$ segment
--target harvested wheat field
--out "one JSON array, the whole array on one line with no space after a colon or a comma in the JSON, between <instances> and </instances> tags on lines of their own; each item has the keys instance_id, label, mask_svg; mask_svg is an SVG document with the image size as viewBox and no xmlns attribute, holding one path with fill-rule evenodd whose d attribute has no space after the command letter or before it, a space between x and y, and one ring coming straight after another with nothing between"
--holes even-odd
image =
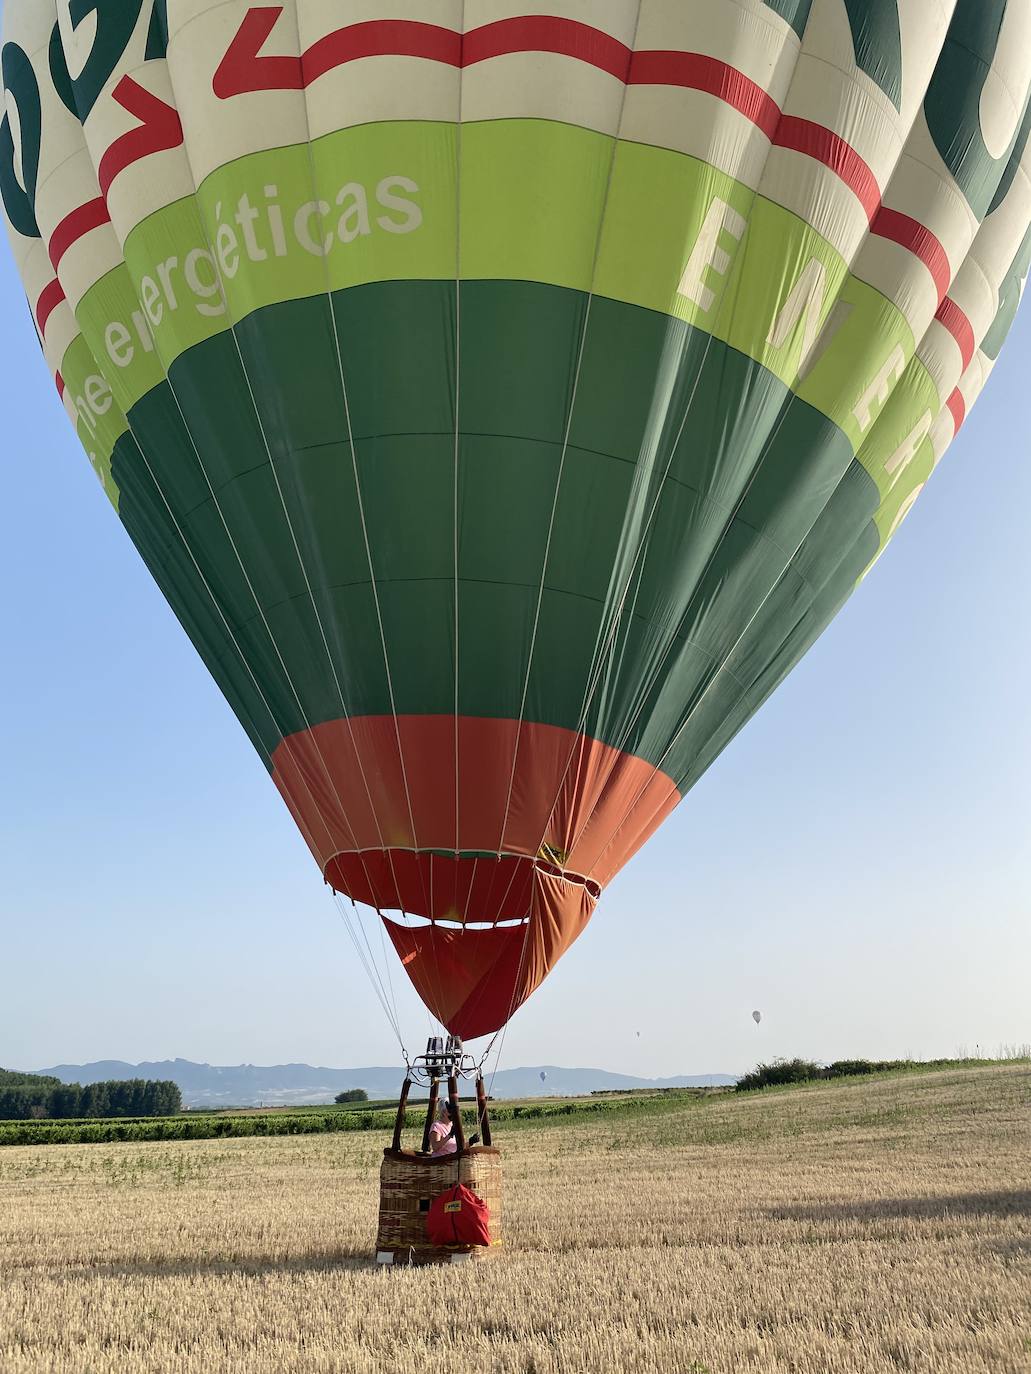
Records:
<instances>
[{"instance_id":1,"label":"harvested wheat field","mask_svg":"<svg viewBox=\"0 0 1031 1374\"><path fill-rule=\"evenodd\" d=\"M0 1151L0 1369L6 1374L34 1371L341 1371L425 1374L431 1370L573 1374L726 1371L875 1374L885 1370L1028 1374L1031 1365L1031 1077L1026 1065L807 1086L758 1096L732 1096L583 1122L551 1122L506 1130L506 1249L477 1266L381 1271L370 1265L381 1141L369 1134L137 1145L24 1147Z\"/></svg>"}]
</instances>

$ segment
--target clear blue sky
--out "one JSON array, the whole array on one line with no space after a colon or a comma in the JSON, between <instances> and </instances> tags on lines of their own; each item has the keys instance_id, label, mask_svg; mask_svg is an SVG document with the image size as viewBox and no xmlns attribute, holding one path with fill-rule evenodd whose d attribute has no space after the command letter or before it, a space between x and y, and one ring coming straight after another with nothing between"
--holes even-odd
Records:
<instances>
[{"instance_id":1,"label":"clear blue sky","mask_svg":"<svg viewBox=\"0 0 1031 1374\"><path fill-rule=\"evenodd\" d=\"M1031 309L1024 310L986 392L893 546L823 639L607 893L588 933L511 1025L504 1063L590 1064L650 1074L742 1070L762 1055L937 1055L1031 1039L1031 735L1028 723L1031 466ZM355 1065L398 1062L396 1046L314 864L251 747L148 575L97 484L52 388L6 251L0 253L0 340L5 498L0 507L0 625L3 637L2 927L0 1064L26 1068L105 1057ZM394 980L409 1041L417 1047L427 1022L399 970Z\"/></svg>"}]
</instances>

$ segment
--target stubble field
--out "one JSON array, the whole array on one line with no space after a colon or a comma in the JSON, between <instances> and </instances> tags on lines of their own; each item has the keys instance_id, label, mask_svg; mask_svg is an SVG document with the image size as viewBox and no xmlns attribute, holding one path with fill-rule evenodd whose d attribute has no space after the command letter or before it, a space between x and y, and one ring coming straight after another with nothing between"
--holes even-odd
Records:
<instances>
[{"instance_id":1,"label":"stubble field","mask_svg":"<svg viewBox=\"0 0 1031 1374\"><path fill-rule=\"evenodd\" d=\"M381 1139L371 1134L170 1143L9 1148L0 1153L0 1369L5 1374L200 1371L421 1374L440 1369L481 1374L718 1374L873 1374L896 1370L959 1374L1031 1374L1031 1071L1006 1066L875 1081L847 1081L709 1101L584 1122L561 1120L504 1130L506 1205L504 1249L479 1265L379 1272L371 1265Z\"/></svg>"}]
</instances>

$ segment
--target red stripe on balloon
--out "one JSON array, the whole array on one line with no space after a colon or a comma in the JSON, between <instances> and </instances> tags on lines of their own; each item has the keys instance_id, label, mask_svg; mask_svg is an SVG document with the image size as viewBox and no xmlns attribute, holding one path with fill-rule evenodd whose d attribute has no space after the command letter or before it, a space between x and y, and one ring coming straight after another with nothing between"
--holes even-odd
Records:
<instances>
[{"instance_id":1,"label":"red stripe on balloon","mask_svg":"<svg viewBox=\"0 0 1031 1374\"><path fill-rule=\"evenodd\" d=\"M54 278L41 293L36 303L35 312L36 321L40 335L44 334L47 321L55 308L66 299L64 291L58 279Z\"/></svg>"},{"instance_id":2,"label":"red stripe on balloon","mask_svg":"<svg viewBox=\"0 0 1031 1374\"><path fill-rule=\"evenodd\" d=\"M103 224L109 222L109 216L105 201L101 196L83 205L79 206L60 222L50 237L48 250L51 261L56 271L64 254L72 245L89 232Z\"/></svg>"},{"instance_id":3,"label":"red stripe on balloon","mask_svg":"<svg viewBox=\"0 0 1031 1374\"><path fill-rule=\"evenodd\" d=\"M213 78L213 91L221 100L246 92L270 89L303 89L323 75L352 61L378 56L411 56L460 68L471 66L491 58L521 52L551 52L583 61L625 82L630 68L631 49L603 31L583 23L555 16L519 16L483 25L465 34L425 22L402 20L373 20L340 28L318 40L299 57L260 55L281 13L281 7L261 7L248 10Z\"/></svg>"},{"instance_id":4,"label":"red stripe on balloon","mask_svg":"<svg viewBox=\"0 0 1031 1374\"><path fill-rule=\"evenodd\" d=\"M655 50L635 53L631 61L627 85L665 85L697 90L721 100L742 114L772 140L781 119L781 109L762 87L728 64L703 54L688 52Z\"/></svg>"},{"instance_id":5,"label":"red stripe on balloon","mask_svg":"<svg viewBox=\"0 0 1031 1374\"><path fill-rule=\"evenodd\" d=\"M966 403L959 388L955 388L946 401L946 405L953 417L955 432L958 432L964 421L966 413Z\"/></svg>"},{"instance_id":6,"label":"red stripe on balloon","mask_svg":"<svg viewBox=\"0 0 1031 1374\"><path fill-rule=\"evenodd\" d=\"M873 173L861 156L839 135L817 123L794 116L785 115L781 118L774 137L775 145L808 156L828 167L857 196L871 222L879 208L881 192Z\"/></svg>"},{"instance_id":7,"label":"red stripe on balloon","mask_svg":"<svg viewBox=\"0 0 1031 1374\"><path fill-rule=\"evenodd\" d=\"M952 280L952 271L947 255L940 241L928 228L909 216L881 205L871 223L871 233L894 242L911 252L928 268L937 290L939 305L945 297Z\"/></svg>"},{"instance_id":8,"label":"red stripe on balloon","mask_svg":"<svg viewBox=\"0 0 1031 1374\"><path fill-rule=\"evenodd\" d=\"M98 178L100 188L105 197L115 177L128 166L154 153L178 147L183 143L183 130L176 110L130 77L124 76L115 87L112 96L115 102L140 121L139 125L122 135L109 146L99 163Z\"/></svg>"},{"instance_id":9,"label":"red stripe on balloon","mask_svg":"<svg viewBox=\"0 0 1031 1374\"><path fill-rule=\"evenodd\" d=\"M461 48L461 65L467 67L494 57L521 52L547 52L567 56L594 66L626 84L633 56L629 47L603 31L578 21L553 16L531 15L496 21L470 31L465 36Z\"/></svg>"},{"instance_id":10,"label":"red stripe on balloon","mask_svg":"<svg viewBox=\"0 0 1031 1374\"><path fill-rule=\"evenodd\" d=\"M951 297L946 296L941 302L935 317L953 337L960 349L962 368L964 372L972 360L976 347L976 342L973 329L967 316Z\"/></svg>"},{"instance_id":11,"label":"red stripe on balloon","mask_svg":"<svg viewBox=\"0 0 1031 1374\"><path fill-rule=\"evenodd\" d=\"M61 373L58 370L55 376L55 384L59 395L62 399L65 391L65 383Z\"/></svg>"},{"instance_id":12,"label":"red stripe on balloon","mask_svg":"<svg viewBox=\"0 0 1031 1374\"><path fill-rule=\"evenodd\" d=\"M462 36L453 30L417 21L395 20L369 21L340 28L319 39L300 55L261 55L261 49L270 36L282 11L280 6L249 8L213 77L212 88L217 98L225 100L240 94L264 90L301 90L330 71L355 60L378 56L412 56L456 67L462 66Z\"/></svg>"},{"instance_id":13,"label":"red stripe on balloon","mask_svg":"<svg viewBox=\"0 0 1031 1374\"><path fill-rule=\"evenodd\" d=\"M333 32L311 46L300 58L301 83L305 88L320 76L346 63L368 57L389 55L417 57L456 67L462 66L462 36L454 31L418 21L386 20L360 23Z\"/></svg>"},{"instance_id":14,"label":"red stripe on balloon","mask_svg":"<svg viewBox=\"0 0 1031 1374\"><path fill-rule=\"evenodd\" d=\"M259 57L260 50L270 35L282 11L282 6L249 8L213 76L212 87L215 97L225 100L242 93L279 89L301 89L303 85L301 59L291 55ZM319 41L325 44L335 34Z\"/></svg>"}]
</instances>

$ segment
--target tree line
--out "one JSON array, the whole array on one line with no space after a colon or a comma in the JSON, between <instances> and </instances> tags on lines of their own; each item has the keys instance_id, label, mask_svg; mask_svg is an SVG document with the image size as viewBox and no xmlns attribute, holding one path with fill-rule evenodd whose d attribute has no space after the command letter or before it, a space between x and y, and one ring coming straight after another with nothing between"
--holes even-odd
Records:
<instances>
[{"instance_id":1,"label":"tree line","mask_svg":"<svg viewBox=\"0 0 1031 1374\"><path fill-rule=\"evenodd\" d=\"M179 1085L169 1080L114 1080L83 1085L63 1083L55 1077L17 1073L0 1069L0 1120L144 1117L171 1115L180 1112L182 1104Z\"/></svg>"},{"instance_id":2,"label":"tree line","mask_svg":"<svg viewBox=\"0 0 1031 1374\"><path fill-rule=\"evenodd\" d=\"M387 1134L394 1125L396 1108L341 1111L329 1106L300 1113L278 1112L247 1114L192 1112L166 1119L89 1121L0 1121L0 1146L57 1143L106 1143L118 1141L172 1141L217 1138L374 1131ZM675 1110L683 1100L697 1096L694 1090L685 1090L681 1097L588 1099L572 1102L525 1105L496 1104L491 1110L492 1121L512 1124L536 1122L543 1118L591 1118ZM412 1145L421 1133L425 1115L425 1101L409 1105L405 1123ZM476 1104L466 1103L465 1124L471 1131Z\"/></svg>"},{"instance_id":3,"label":"tree line","mask_svg":"<svg viewBox=\"0 0 1031 1374\"><path fill-rule=\"evenodd\" d=\"M748 1091L787 1084L889 1073L905 1073L938 1069L986 1066L999 1061L1020 1062L1031 1057L1031 1046L1002 1046L996 1060L962 1057L952 1059L910 1060L885 1060L849 1059L823 1064L797 1057L790 1060L779 1058L769 1063L761 1062L754 1069L737 1080L735 1091Z\"/></svg>"}]
</instances>

